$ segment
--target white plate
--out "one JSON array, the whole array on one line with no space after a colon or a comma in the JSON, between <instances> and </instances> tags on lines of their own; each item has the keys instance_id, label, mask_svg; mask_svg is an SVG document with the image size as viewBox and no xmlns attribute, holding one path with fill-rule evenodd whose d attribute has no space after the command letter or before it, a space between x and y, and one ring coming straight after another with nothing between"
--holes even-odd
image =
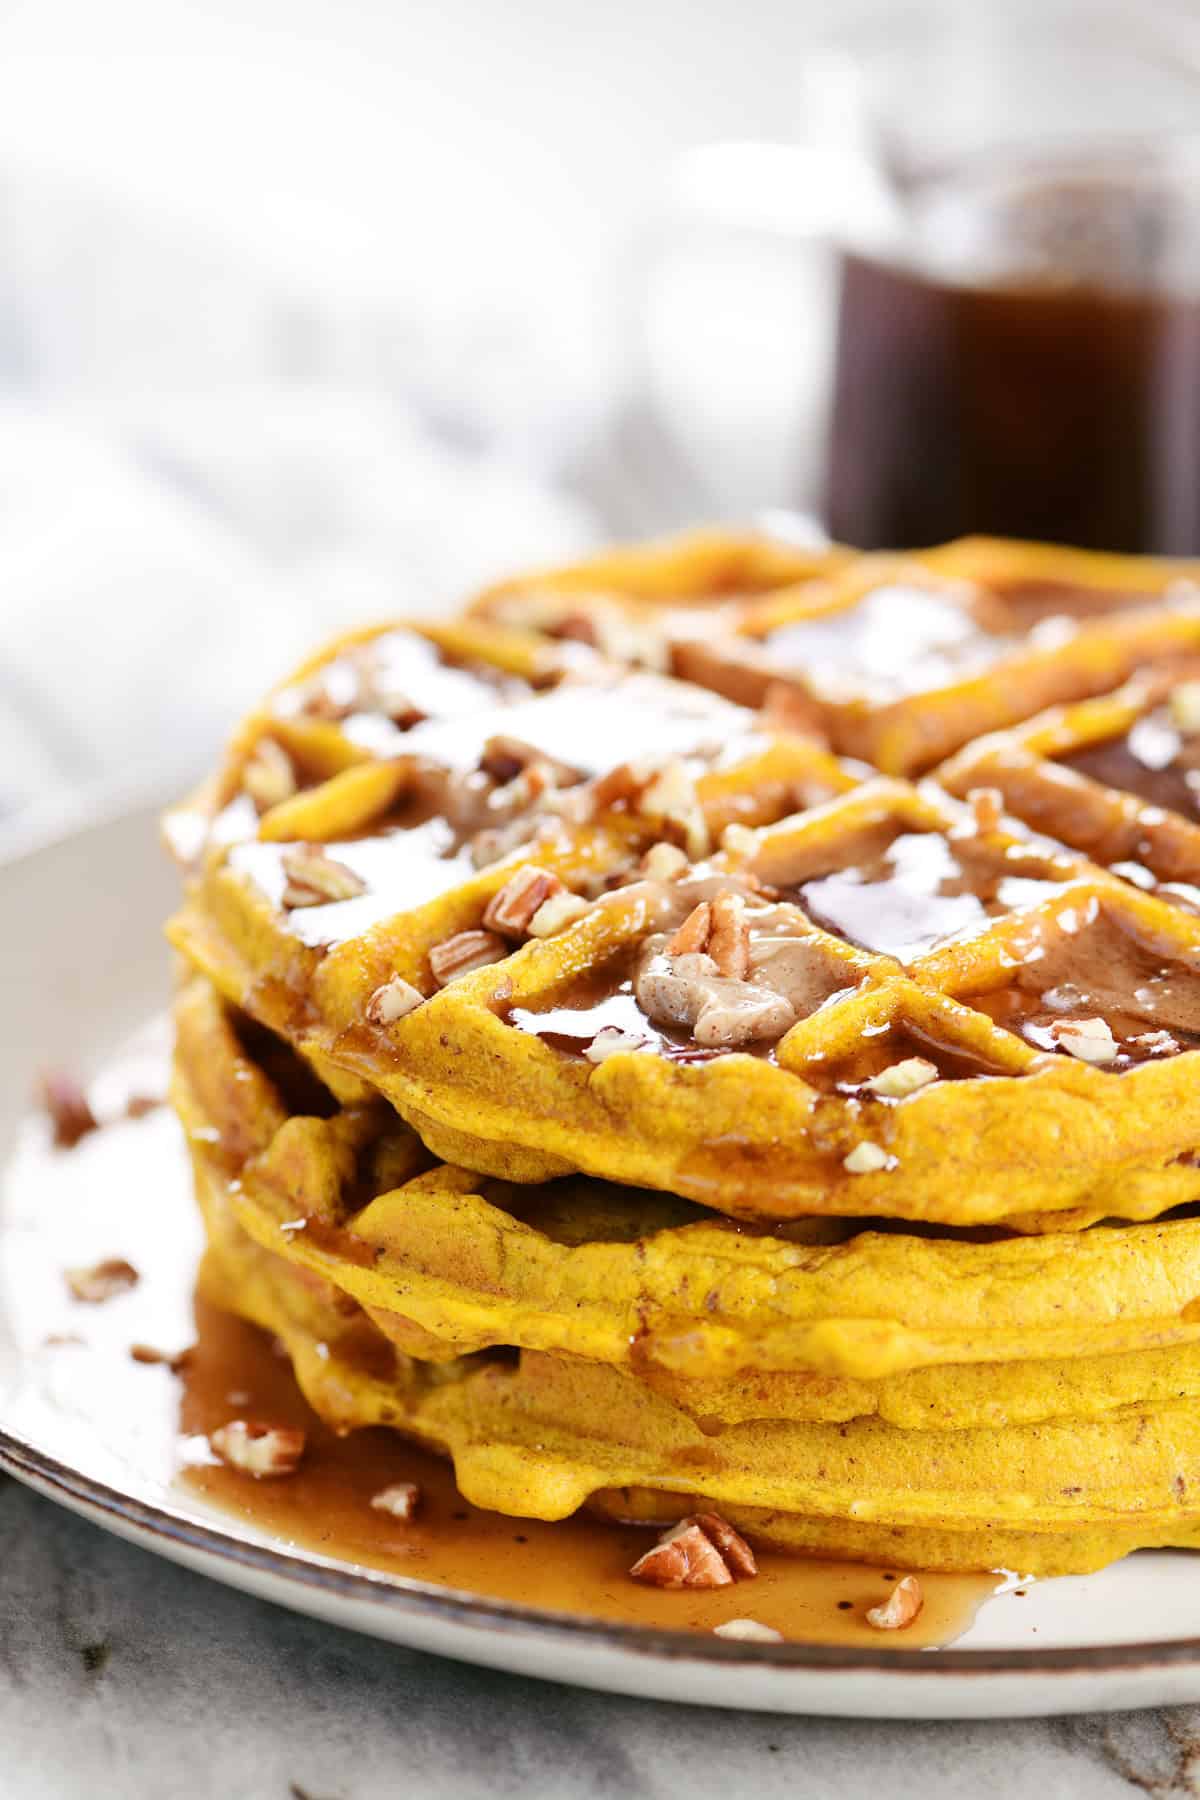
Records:
<instances>
[{"instance_id":1,"label":"white plate","mask_svg":"<svg viewBox=\"0 0 1200 1800\"><path fill-rule=\"evenodd\" d=\"M950 1651L906 1651L747 1645L684 1632L652 1631L529 1609L333 1561L276 1541L172 1485L157 1438L133 1405L120 1434L87 1433L87 1384L55 1382L31 1349L39 1310L37 1253L55 1280L63 1263L87 1257L80 1230L104 1238L102 1210L90 1223L62 1213L63 1244L53 1239L54 1195L33 1189L18 1155L0 1215L0 1464L31 1486L116 1533L223 1582L308 1614L408 1645L500 1668L630 1694L775 1711L914 1718L1049 1714L1200 1701L1200 1559L1184 1554L1142 1554L1098 1576L1035 1584L1023 1599L1003 1595L986 1603L971 1629ZM0 980L6 1024L0 1052L0 1152L10 1162L34 1073L48 1062L95 1067L165 1002L168 962L159 927L174 898L174 882L157 845L154 812L144 809L21 851L0 869ZM155 1181L136 1200L148 1239L157 1221L172 1232L193 1229L183 1208L171 1212Z\"/></svg>"}]
</instances>

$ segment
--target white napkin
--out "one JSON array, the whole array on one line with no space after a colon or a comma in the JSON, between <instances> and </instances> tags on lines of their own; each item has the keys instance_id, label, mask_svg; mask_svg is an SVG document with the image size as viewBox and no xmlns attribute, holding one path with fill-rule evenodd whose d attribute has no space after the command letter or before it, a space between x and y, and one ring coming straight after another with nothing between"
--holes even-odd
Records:
<instances>
[{"instance_id":1,"label":"white napkin","mask_svg":"<svg viewBox=\"0 0 1200 1800\"><path fill-rule=\"evenodd\" d=\"M288 664L337 626L397 613L444 610L477 583L518 565L573 554L591 537L587 516L524 475L487 460L456 456L430 441L410 422L398 427L341 395L294 396L285 389L158 406L116 436L25 408L0 406L0 813L56 787L112 779L170 790L206 766L230 723Z\"/></svg>"}]
</instances>

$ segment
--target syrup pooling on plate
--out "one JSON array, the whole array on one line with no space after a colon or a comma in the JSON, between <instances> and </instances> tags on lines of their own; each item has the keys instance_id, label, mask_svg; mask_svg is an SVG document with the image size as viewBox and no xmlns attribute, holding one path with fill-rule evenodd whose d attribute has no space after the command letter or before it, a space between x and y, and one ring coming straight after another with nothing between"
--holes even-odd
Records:
<instances>
[{"instance_id":1,"label":"syrup pooling on plate","mask_svg":"<svg viewBox=\"0 0 1200 1800\"><path fill-rule=\"evenodd\" d=\"M762 1548L755 1582L714 1591L667 1593L633 1583L626 1571L657 1534L584 1513L553 1524L472 1508L457 1493L450 1464L378 1428L338 1435L312 1413L268 1335L193 1296L199 1242L184 1145L168 1110L96 1131L78 1151L54 1150L43 1118L28 1120L12 1179L19 1206L4 1237L5 1319L28 1377L5 1423L68 1465L147 1506L230 1532L232 1556L247 1537L294 1557L329 1556L350 1573L371 1570L519 1605L655 1629L709 1633L724 1620L751 1614L795 1643L835 1643L880 1653L948 1644L968 1629L982 1603L1010 1584L999 1574L921 1576L926 1605L915 1625L905 1632L877 1633L864 1620L903 1569L796 1557ZM306 1432L305 1455L294 1477L261 1481L216 1462L207 1434L245 1414ZM141 1280L107 1306L83 1306L72 1299L62 1274L64 1255L89 1256L124 1249L135 1259ZM157 1028L152 1058L138 1046L109 1065L88 1092L104 1113L165 1082L163 1032ZM382 1488L407 1479L419 1484L422 1503L415 1520L406 1523L370 1505ZM158 1362L131 1356L134 1345L163 1354ZM531 1209L552 1198L531 1188Z\"/></svg>"},{"instance_id":2,"label":"syrup pooling on plate","mask_svg":"<svg viewBox=\"0 0 1200 1800\"><path fill-rule=\"evenodd\" d=\"M1019 845L1000 850L981 843L975 835L922 831L900 831L874 853L799 881L793 892L815 922L860 947L910 963L948 940L978 933L1006 913L1050 899L1064 884L1047 871L1046 859Z\"/></svg>"},{"instance_id":3,"label":"syrup pooling on plate","mask_svg":"<svg viewBox=\"0 0 1200 1800\"><path fill-rule=\"evenodd\" d=\"M197 1305L197 1338L182 1377L180 1424L186 1459L183 1487L275 1539L353 1567L373 1569L515 1604L652 1629L711 1633L720 1623L749 1614L790 1642L834 1644L885 1653L945 1646L966 1631L983 1601L1014 1584L1001 1573L921 1575L924 1605L916 1622L903 1632L879 1632L866 1623L866 1609L882 1602L901 1571L757 1550L759 1573L752 1582L709 1591L666 1592L631 1581L627 1569L655 1540L656 1533L585 1513L552 1524L471 1507L457 1492L449 1465L380 1429L360 1430L341 1438L322 1424L300 1396L286 1361L273 1354L266 1335L200 1301ZM232 1394L245 1396L243 1408L306 1432L306 1452L297 1474L282 1480L259 1482L217 1463L204 1451L208 1433L229 1420ZM375 1494L398 1481L415 1481L422 1497L415 1519L402 1523L370 1505Z\"/></svg>"}]
</instances>

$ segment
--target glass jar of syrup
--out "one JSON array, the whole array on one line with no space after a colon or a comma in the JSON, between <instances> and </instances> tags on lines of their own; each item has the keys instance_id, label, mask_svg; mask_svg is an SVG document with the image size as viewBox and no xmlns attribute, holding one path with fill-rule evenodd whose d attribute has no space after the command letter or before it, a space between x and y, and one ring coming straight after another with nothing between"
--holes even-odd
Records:
<instances>
[{"instance_id":1,"label":"glass jar of syrup","mask_svg":"<svg viewBox=\"0 0 1200 1800\"><path fill-rule=\"evenodd\" d=\"M797 72L796 130L790 141L701 145L677 161L639 257L641 386L681 465L694 472L697 509L743 515L757 505L806 511L839 540L866 548L918 546L977 531L1117 550L1200 555L1200 30L1177 7L1144 0L1136 7L1093 0L1013 0L987 7L932 3L896 6L808 52Z\"/></svg>"}]
</instances>

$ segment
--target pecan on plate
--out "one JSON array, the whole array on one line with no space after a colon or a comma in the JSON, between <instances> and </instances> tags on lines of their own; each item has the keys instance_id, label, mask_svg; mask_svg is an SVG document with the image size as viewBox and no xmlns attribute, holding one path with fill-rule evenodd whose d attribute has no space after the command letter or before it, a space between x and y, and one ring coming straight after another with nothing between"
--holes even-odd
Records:
<instances>
[{"instance_id":1,"label":"pecan on plate","mask_svg":"<svg viewBox=\"0 0 1200 1800\"><path fill-rule=\"evenodd\" d=\"M757 1566L752 1550L728 1522L715 1513L688 1516L663 1536L653 1548L636 1561L629 1572L634 1580L663 1588L717 1588L757 1574Z\"/></svg>"},{"instance_id":2,"label":"pecan on plate","mask_svg":"<svg viewBox=\"0 0 1200 1800\"><path fill-rule=\"evenodd\" d=\"M296 1471L306 1446L306 1435L303 1430L238 1419L216 1429L209 1436L210 1445L219 1458L229 1466L259 1479L286 1476Z\"/></svg>"},{"instance_id":3,"label":"pecan on plate","mask_svg":"<svg viewBox=\"0 0 1200 1800\"><path fill-rule=\"evenodd\" d=\"M65 1279L72 1297L77 1301L88 1304L102 1304L131 1289L140 1281L138 1271L126 1259L110 1258L86 1268L72 1268L65 1271Z\"/></svg>"}]
</instances>

